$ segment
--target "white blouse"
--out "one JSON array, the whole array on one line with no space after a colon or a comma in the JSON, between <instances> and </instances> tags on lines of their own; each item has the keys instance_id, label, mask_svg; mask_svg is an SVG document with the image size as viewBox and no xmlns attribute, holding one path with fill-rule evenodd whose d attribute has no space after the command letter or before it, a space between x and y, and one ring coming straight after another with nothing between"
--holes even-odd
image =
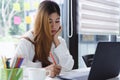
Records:
<instances>
[{"instance_id":1,"label":"white blouse","mask_svg":"<svg viewBox=\"0 0 120 80\"><path fill-rule=\"evenodd\" d=\"M63 71L68 71L72 69L74 64L74 61L71 55L70 54L68 49L67 48L65 40L61 37L58 37L58 38L60 42L60 43L55 49L55 46L52 42L51 51L52 52L56 62L58 64L61 66L62 66L62 71L65 72ZM24 58L24 60L22 65L26 66L35 67L41 67L41 62L37 61L36 62L32 62L33 59L35 54L35 50L33 49L35 49L33 44L29 41L23 38L22 38L18 44L15 52L17 55L25 57ZM34 37L31 31L30 31L28 32L27 32L25 36L29 37L32 41L34 39ZM50 57L49 56L48 59L51 63L52 61Z\"/></svg>"}]
</instances>

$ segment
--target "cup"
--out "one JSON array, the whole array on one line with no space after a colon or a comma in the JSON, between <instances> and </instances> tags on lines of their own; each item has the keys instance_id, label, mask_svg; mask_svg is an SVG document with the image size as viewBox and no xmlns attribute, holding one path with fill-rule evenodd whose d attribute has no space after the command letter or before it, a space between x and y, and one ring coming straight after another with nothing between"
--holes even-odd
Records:
<instances>
[{"instance_id":1,"label":"cup","mask_svg":"<svg viewBox=\"0 0 120 80\"><path fill-rule=\"evenodd\" d=\"M45 80L46 76L46 70L43 68L29 68L28 71L28 80Z\"/></svg>"},{"instance_id":2,"label":"cup","mask_svg":"<svg viewBox=\"0 0 120 80\"><path fill-rule=\"evenodd\" d=\"M0 76L1 74L0 79L1 80L23 80L23 69L21 68L15 68L13 69L0 69Z\"/></svg>"}]
</instances>

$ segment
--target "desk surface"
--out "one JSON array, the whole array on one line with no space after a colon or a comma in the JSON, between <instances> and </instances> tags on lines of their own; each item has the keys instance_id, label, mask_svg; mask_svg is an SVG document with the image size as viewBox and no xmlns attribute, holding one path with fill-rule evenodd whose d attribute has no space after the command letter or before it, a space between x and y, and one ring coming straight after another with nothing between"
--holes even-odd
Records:
<instances>
[{"instance_id":1,"label":"desk surface","mask_svg":"<svg viewBox=\"0 0 120 80\"><path fill-rule=\"evenodd\" d=\"M87 80L87 78L89 74L90 68L82 68L84 69L79 69L73 70L69 72L66 72L59 75L63 77L68 77L66 78L70 77L71 78L75 76L75 77L79 76L79 79L78 80ZM61 79L56 77L54 78L46 77L46 80L63 80ZM108 80L120 80L120 74L119 76L114 78ZM28 80L28 78L24 76L24 79L22 80ZM76 80L78 79L74 79Z\"/></svg>"}]
</instances>

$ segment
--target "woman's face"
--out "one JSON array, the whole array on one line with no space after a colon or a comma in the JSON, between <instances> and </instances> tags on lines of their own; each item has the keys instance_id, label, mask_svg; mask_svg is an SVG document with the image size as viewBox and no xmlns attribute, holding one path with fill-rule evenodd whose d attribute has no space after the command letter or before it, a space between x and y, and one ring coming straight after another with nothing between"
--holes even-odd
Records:
<instances>
[{"instance_id":1,"label":"woman's face","mask_svg":"<svg viewBox=\"0 0 120 80\"><path fill-rule=\"evenodd\" d=\"M54 36L59 29L60 25L60 16L55 12L56 13L51 13L53 14L49 15L49 23L51 27L52 36L53 34Z\"/></svg>"}]
</instances>

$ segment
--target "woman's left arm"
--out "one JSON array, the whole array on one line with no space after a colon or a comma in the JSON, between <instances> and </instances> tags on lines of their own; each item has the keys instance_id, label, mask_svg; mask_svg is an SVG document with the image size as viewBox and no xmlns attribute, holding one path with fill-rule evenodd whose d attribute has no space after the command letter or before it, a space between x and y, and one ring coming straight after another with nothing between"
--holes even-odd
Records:
<instances>
[{"instance_id":1,"label":"woman's left arm","mask_svg":"<svg viewBox=\"0 0 120 80\"><path fill-rule=\"evenodd\" d=\"M72 56L71 56L66 44L65 40L61 37L58 38L60 39L58 39L60 43L58 46L57 44L57 46L54 50L54 52L57 56L59 60L59 63L62 67L62 71L68 71L72 69L74 64L74 60L73 60Z\"/></svg>"}]
</instances>

